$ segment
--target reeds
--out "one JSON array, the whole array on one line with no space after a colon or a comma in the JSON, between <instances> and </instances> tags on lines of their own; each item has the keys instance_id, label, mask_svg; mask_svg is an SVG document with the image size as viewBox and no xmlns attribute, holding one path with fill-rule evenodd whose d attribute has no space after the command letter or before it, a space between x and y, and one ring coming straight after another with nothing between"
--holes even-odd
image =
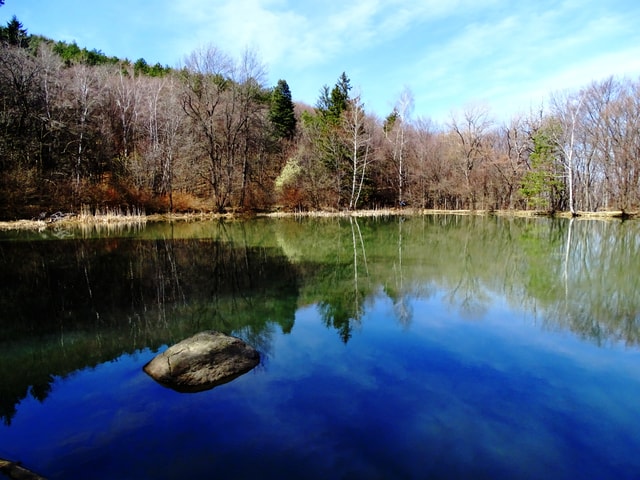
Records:
<instances>
[{"instance_id":1,"label":"reeds","mask_svg":"<svg viewBox=\"0 0 640 480\"><path fill-rule=\"evenodd\" d=\"M0 231L13 230L44 230L51 227L67 226L80 226L83 230L98 229L104 227L110 229L135 227L136 229L144 227L148 221L204 221L216 218L235 219L244 218L233 213L217 214L203 212L184 214L159 214L147 216L142 208L135 207L123 209L119 208L92 208L87 205L81 207L80 214L58 212L44 219L20 220L16 221L0 222ZM371 217L423 215L437 215L441 214L456 215L494 215L520 217L531 217L544 216L567 217L571 215L567 212L556 212L552 214L545 212L530 210L448 210L409 208L375 208L377 209L344 211L334 210L308 211L300 209L293 211L278 211L258 214L257 216L302 218L307 217ZM597 212L578 212L578 218L585 219L599 219L640 218L640 212L599 211Z\"/></svg>"},{"instance_id":2,"label":"reeds","mask_svg":"<svg viewBox=\"0 0 640 480\"><path fill-rule=\"evenodd\" d=\"M147 219L146 215L143 209L137 207L127 208L123 210L120 208L110 208L106 207L102 209L98 207L94 210L87 205L83 205L79 214L75 217L75 221L82 223L99 223L103 224L116 223L146 223Z\"/></svg>"}]
</instances>

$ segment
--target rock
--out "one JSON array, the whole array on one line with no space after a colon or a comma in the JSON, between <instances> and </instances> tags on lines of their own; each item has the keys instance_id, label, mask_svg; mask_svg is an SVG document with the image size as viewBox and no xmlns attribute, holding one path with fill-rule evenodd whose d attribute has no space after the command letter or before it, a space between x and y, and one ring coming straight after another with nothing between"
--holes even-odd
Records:
<instances>
[{"instance_id":1,"label":"rock","mask_svg":"<svg viewBox=\"0 0 640 480\"><path fill-rule=\"evenodd\" d=\"M143 367L144 371L161 384L181 392L195 392L207 390L230 381L253 369L260 361L259 353L255 349L238 338L213 331L203 331L174 345L154 358Z\"/></svg>"},{"instance_id":2,"label":"rock","mask_svg":"<svg viewBox=\"0 0 640 480\"><path fill-rule=\"evenodd\" d=\"M8 476L8 478L14 479L27 480L45 480L45 478L35 473L24 467L18 462L14 462L1 458L0 459L0 472Z\"/></svg>"}]
</instances>

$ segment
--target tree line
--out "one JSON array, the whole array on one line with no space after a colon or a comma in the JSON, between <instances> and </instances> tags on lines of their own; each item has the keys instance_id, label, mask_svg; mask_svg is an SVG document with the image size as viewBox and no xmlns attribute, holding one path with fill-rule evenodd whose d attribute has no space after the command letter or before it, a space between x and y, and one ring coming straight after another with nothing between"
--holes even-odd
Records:
<instances>
[{"instance_id":1,"label":"tree line","mask_svg":"<svg viewBox=\"0 0 640 480\"><path fill-rule=\"evenodd\" d=\"M29 34L15 16L0 32L0 218L28 218L52 211L78 211L82 206L144 209L147 213L172 211L345 210L407 206L432 209L528 209L552 211L636 210L640 202L640 81L610 77L575 91L552 94L548 107L498 123L485 106L470 106L441 125L423 117L413 118L413 93L406 87L397 97L393 110L383 119L367 111L360 93L353 91L349 77L343 72L332 87L324 85L314 106L293 102L288 82L280 79L274 87L266 84L266 67L251 49L234 58L212 44L193 51L175 68L106 56L102 52Z\"/></svg>"}]
</instances>

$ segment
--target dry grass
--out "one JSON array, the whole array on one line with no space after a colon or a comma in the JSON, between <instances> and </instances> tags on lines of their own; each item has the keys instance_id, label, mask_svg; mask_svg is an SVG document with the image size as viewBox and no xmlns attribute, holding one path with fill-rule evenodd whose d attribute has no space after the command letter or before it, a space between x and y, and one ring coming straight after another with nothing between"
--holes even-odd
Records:
<instances>
[{"instance_id":1,"label":"dry grass","mask_svg":"<svg viewBox=\"0 0 640 480\"><path fill-rule=\"evenodd\" d=\"M346 210L340 211L334 210L312 211L298 211L284 212L286 211L273 212L262 214L262 216L273 217L279 218L280 217L312 217L317 218L340 217L366 217L385 216L411 214L418 213L413 210L383 209L375 209L373 210Z\"/></svg>"},{"instance_id":2,"label":"dry grass","mask_svg":"<svg viewBox=\"0 0 640 480\"><path fill-rule=\"evenodd\" d=\"M345 211L306 211L284 212L275 212L264 214L265 216L274 217L358 217L391 216L404 215L408 216L417 215L471 215L475 216L494 215L508 217L548 217L571 218L570 212L557 212L552 214L544 211L524 210L455 210L435 209L389 208L387 209ZM625 217L628 218L638 218L638 212L607 211L602 211L598 212L578 212L577 217L583 219L613 219Z\"/></svg>"},{"instance_id":3,"label":"dry grass","mask_svg":"<svg viewBox=\"0 0 640 480\"><path fill-rule=\"evenodd\" d=\"M147 215L142 210L98 209L93 211L88 207L83 207L78 215L71 215L63 216L54 221L32 220L24 220L0 222L0 231L15 230L42 230L55 226L70 226L93 227L97 228L101 226L129 226L142 227L148 222L173 221L193 222L217 219L239 219L245 217L241 214L231 213L221 214L200 212L196 213L163 214ZM340 217L376 217L406 215L406 216L425 215L495 215L511 217L530 217L549 216L547 212L524 210L501 210L497 211L479 210L440 210L434 209L389 208L383 209L344 211L313 211L271 212L258 215L275 218L284 217L302 218L307 217L319 218ZM602 211L600 212L578 212L578 218L586 220L599 219L639 218L640 212ZM570 218L569 212L554 213L554 217Z\"/></svg>"},{"instance_id":4,"label":"dry grass","mask_svg":"<svg viewBox=\"0 0 640 480\"><path fill-rule=\"evenodd\" d=\"M80 223L85 224L100 223L104 224L115 223L146 223L147 219L144 210L136 208L123 210L106 208L93 211L87 206L83 206L80 212L77 216L73 216L68 219L75 223ZM66 221L67 216L59 221Z\"/></svg>"},{"instance_id":5,"label":"dry grass","mask_svg":"<svg viewBox=\"0 0 640 480\"><path fill-rule=\"evenodd\" d=\"M46 222L38 220L19 220L17 221L4 221L0 222L0 231L19 230L42 230L48 227L47 226Z\"/></svg>"},{"instance_id":6,"label":"dry grass","mask_svg":"<svg viewBox=\"0 0 640 480\"><path fill-rule=\"evenodd\" d=\"M175 213L155 214L147 216L147 221L152 222L161 222L165 221L170 222L189 222L206 221L216 219L234 219L241 218L240 215L232 213L226 213L220 214L216 213L196 212L198 213L191 212L193 213Z\"/></svg>"}]
</instances>

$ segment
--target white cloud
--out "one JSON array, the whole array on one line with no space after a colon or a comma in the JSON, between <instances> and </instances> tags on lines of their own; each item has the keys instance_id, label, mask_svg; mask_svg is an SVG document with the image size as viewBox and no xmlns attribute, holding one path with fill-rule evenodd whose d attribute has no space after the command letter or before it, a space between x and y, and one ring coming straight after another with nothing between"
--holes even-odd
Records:
<instances>
[{"instance_id":1,"label":"white cloud","mask_svg":"<svg viewBox=\"0 0 640 480\"><path fill-rule=\"evenodd\" d=\"M343 70L351 77L354 87L360 87L367 105L381 116L388 112L396 95L406 83L413 91L416 99L416 115L446 116L447 112L473 101L484 100L497 111L527 109L531 101L559 89L579 87L606 75L639 75L640 4L632 0L544 0L520 2L501 0L355 0L348 2L333 0L159 0L152 3L140 0L123 3L101 0L85 4L70 0L61 0L54 5L46 0L31 0L14 8L31 33L41 33L57 39L77 40L79 45L103 50L107 54L174 65L195 49L212 43L237 59L247 47L256 51L273 75L271 82L284 77L291 85L294 98L313 104L322 85L333 82ZM9 14L10 5L5 5L0 13Z\"/></svg>"},{"instance_id":2,"label":"white cloud","mask_svg":"<svg viewBox=\"0 0 640 480\"><path fill-rule=\"evenodd\" d=\"M569 3L548 10L524 7L508 9L509 16L497 11L492 15L461 24L465 27L455 31L454 18L449 18L449 26L435 45L427 44L417 56L420 61L403 69L402 76L413 79L417 109L442 120L451 109L458 109L471 101L486 101L500 117L537 106L549 93L560 88L578 88L587 84L592 80L612 75L640 73L640 62L636 46L640 38L633 28L638 15L610 11L605 15L595 15L584 8L572 9Z\"/></svg>"},{"instance_id":3,"label":"white cloud","mask_svg":"<svg viewBox=\"0 0 640 480\"><path fill-rule=\"evenodd\" d=\"M331 1L319 2L302 2L270 0L226 0L213 3L207 0L183 0L172 5L172 15L188 28L183 31L181 44L213 43L231 51L239 51L248 46L257 46L268 62L289 61L302 68L328 61L347 52L361 52L403 33L413 25L424 21L442 18L460 8L479 8L479 3L470 0L447 2L435 1L421 2L416 5L408 0L360 0L352 2ZM496 2L491 0L484 5Z\"/></svg>"}]
</instances>

